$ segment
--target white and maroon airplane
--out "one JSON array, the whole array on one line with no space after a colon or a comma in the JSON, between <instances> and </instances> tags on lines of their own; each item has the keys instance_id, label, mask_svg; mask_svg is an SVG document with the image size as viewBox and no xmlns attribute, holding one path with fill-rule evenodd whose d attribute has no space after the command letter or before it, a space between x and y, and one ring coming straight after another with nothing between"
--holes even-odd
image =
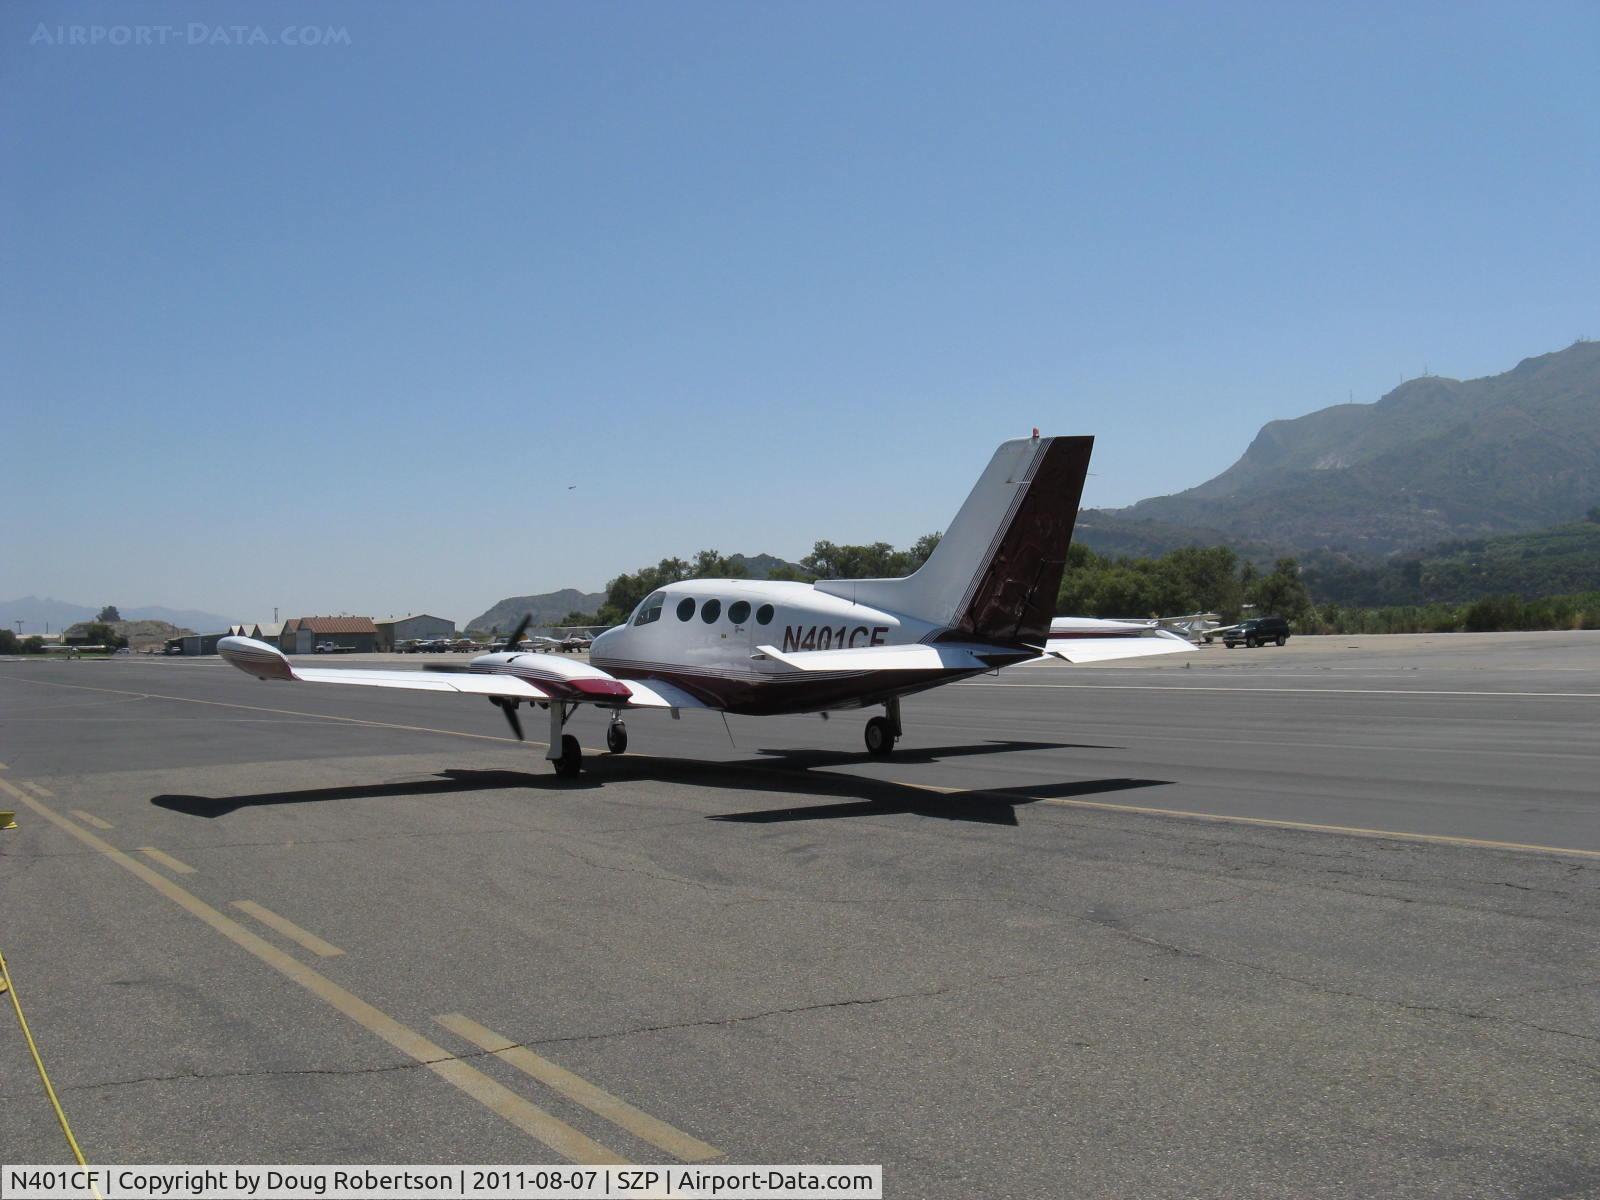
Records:
<instances>
[{"instance_id":1,"label":"white and maroon airplane","mask_svg":"<svg viewBox=\"0 0 1600 1200\"><path fill-rule=\"evenodd\" d=\"M242 637L222 638L218 651L228 662L259 679L361 685L485 696L503 710L517 738L523 737L517 709L524 702L549 710L548 752L558 774L570 778L582 768L580 743L563 729L580 704L609 710L608 748L620 754L628 745L624 711L703 709L750 715L812 713L883 706L864 729L868 753L887 756L901 733L900 699L907 695L1046 655L1083 662L1193 650L1185 639L1158 631L1076 629L1052 635L1052 618L1093 442L1091 437L1042 438L1035 436L1001 444L934 551L917 572L903 578L797 582L699 578L669 585L643 599L626 622L595 638L588 664L534 651L481 654L468 664L413 671L300 667L264 642ZM526 619L507 644L518 645Z\"/></svg>"}]
</instances>

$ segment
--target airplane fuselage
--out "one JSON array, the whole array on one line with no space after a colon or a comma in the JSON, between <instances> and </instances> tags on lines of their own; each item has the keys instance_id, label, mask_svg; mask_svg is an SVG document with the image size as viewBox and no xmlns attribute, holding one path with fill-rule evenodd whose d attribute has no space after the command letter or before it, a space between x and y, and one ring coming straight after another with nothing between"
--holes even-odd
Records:
<instances>
[{"instance_id":1,"label":"airplane fuselage","mask_svg":"<svg viewBox=\"0 0 1600 1200\"><path fill-rule=\"evenodd\" d=\"M795 672L760 651L763 645L789 652L920 644L934 639L944 630L930 623L825 593L806 583L733 579L698 579L668 585L643 600L626 623L598 635L590 650L590 663L619 679L664 680L684 689L709 706L735 713L762 715L863 707L979 672L881 671Z\"/></svg>"}]
</instances>

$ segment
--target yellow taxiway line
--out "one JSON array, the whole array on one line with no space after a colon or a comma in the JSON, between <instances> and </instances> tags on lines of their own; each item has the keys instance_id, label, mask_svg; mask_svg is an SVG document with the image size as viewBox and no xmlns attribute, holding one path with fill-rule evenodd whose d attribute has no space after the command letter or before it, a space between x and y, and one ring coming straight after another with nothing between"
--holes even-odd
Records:
<instances>
[{"instance_id":1,"label":"yellow taxiway line","mask_svg":"<svg viewBox=\"0 0 1600 1200\"><path fill-rule=\"evenodd\" d=\"M257 921L320 957L334 957L342 955L344 951L287 919L257 903L247 900L236 900L231 902L233 907L254 917Z\"/></svg>"},{"instance_id":2,"label":"yellow taxiway line","mask_svg":"<svg viewBox=\"0 0 1600 1200\"><path fill-rule=\"evenodd\" d=\"M524 1098L261 937L163 875L51 809L35 797L0 778L0 789L127 871L240 947L456 1088L563 1157L581 1164L623 1163L625 1159Z\"/></svg>"},{"instance_id":3,"label":"yellow taxiway line","mask_svg":"<svg viewBox=\"0 0 1600 1200\"><path fill-rule=\"evenodd\" d=\"M138 847L139 852L145 855L155 862L180 875L196 873L196 869L155 847Z\"/></svg>"},{"instance_id":4,"label":"yellow taxiway line","mask_svg":"<svg viewBox=\"0 0 1600 1200\"><path fill-rule=\"evenodd\" d=\"M686 1162L702 1162L722 1156L722 1151L644 1112L519 1044L458 1013L451 1013L434 1018L440 1025L628 1132Z\"/></svg>"},{"instance_id":5,"label":"yellow taxiway line","mask_svg":"<svg viewBox=\"0 0 1600 1200\"><path fill-rule=\"evenodd\" d=\"M70 810L72 816L97 829L108 831L114 828L112 824L92 814L80 809Z\"/></svg>"}]
</instances>

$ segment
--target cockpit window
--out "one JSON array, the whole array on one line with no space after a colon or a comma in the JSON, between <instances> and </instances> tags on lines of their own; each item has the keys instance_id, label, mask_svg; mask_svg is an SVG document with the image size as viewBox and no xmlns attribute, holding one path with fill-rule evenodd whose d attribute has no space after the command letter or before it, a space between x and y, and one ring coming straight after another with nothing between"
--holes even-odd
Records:
<instances>
[{"instance_id":1,"label":"cockpit window","mask_svg":"<svg viewBox=\"0 0 1600 1200\"><path fill-rule=\"evenodd\" d=\"M664 601L665 593L659 592L647 597L640 605L631 624L639 626L651 623L660 619Z\"/></svg>"}]
</instances>

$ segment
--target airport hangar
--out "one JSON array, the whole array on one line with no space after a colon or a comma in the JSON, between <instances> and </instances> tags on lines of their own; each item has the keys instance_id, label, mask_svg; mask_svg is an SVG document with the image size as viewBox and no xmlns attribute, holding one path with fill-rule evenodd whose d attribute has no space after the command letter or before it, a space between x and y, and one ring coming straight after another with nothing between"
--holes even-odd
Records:
<instances>
[{"instance_id":1,"label":"airport hangar","mask_svg":"<svg viewBox=\"0 0 1600 1200\"><path fill-rule=\"evenodd\" d=\"M364 616L314 617L292 618L282 622L237 623L229 626L225 633L193 635L170 639L167 646L176 647L185 655L211 655L216 653L217 642L224 636L242 636L265 642L287 654L312 654L318 644L330 643L346 651L360 653L392 651L402 643L413 640L457 637L455 622L428 614L409 614L376 621Z\"/></svg>"}]
</instances>

